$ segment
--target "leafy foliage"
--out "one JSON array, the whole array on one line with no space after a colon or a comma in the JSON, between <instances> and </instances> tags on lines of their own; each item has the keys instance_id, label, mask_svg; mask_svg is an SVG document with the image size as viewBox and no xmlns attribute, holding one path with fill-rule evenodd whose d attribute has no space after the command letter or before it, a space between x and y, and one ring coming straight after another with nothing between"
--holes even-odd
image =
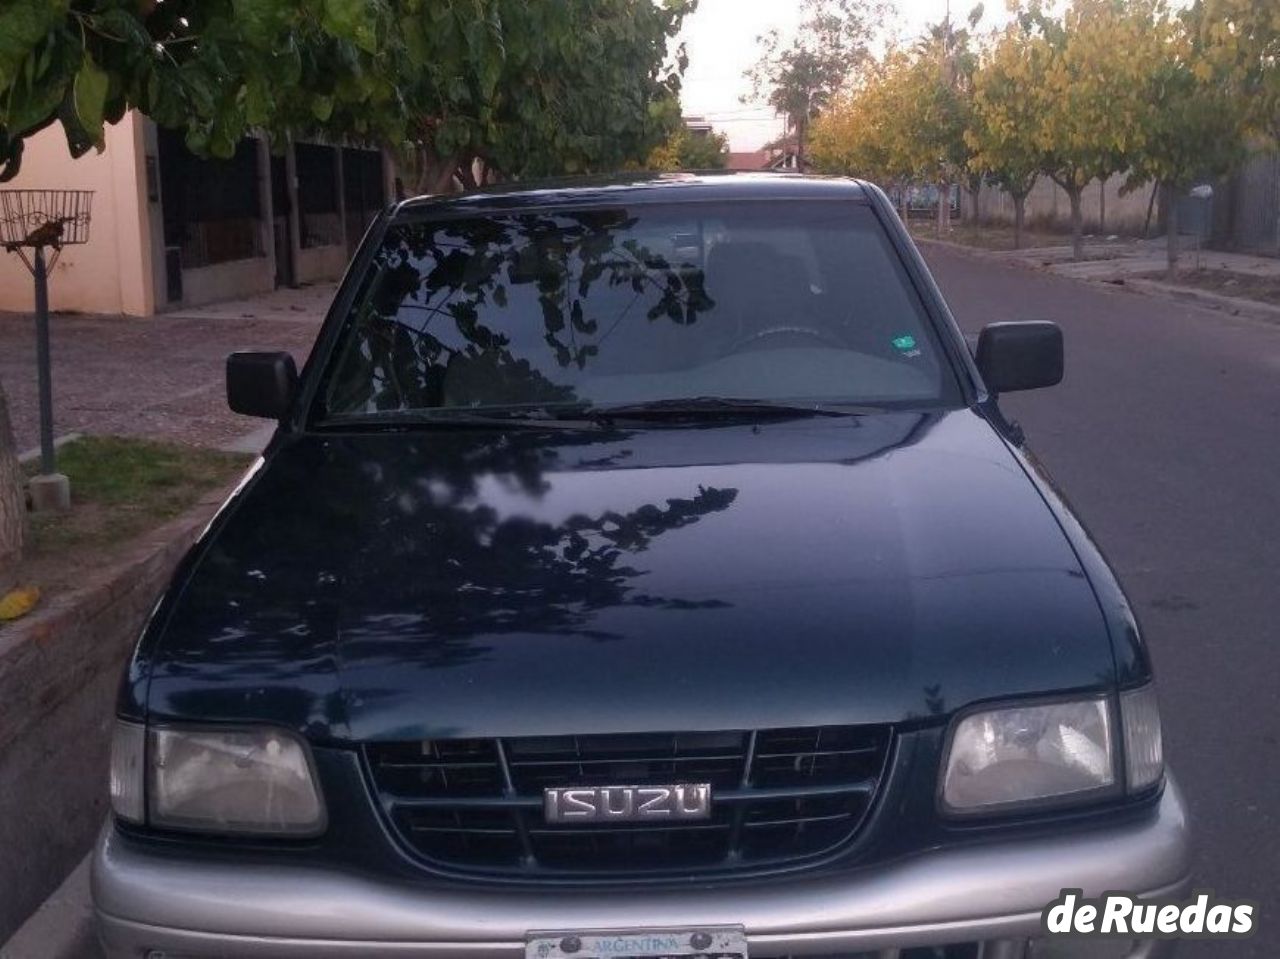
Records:
<instances>
[{"instance_id":1,"label":"leafy foliage","mask_svg":"<svg viewBox=\"0 0 1280 959\"><path fill-rule=\"evenodd\" d=\"M804 170L809 127L838 93L871 60L870 47L878 27L888 17L888 6L880 0L803 0L801 29L788 43L776 29L757 38L761 57L746 75L752 86L752 100L763 100L784 116L796 132L798 165Z\"/></svg>"},{"instance_id":2,"label":"leafy foliage","mask_svg":"<svg viewBox=\"0 0 1280 959\"><path fill-rule=\"evenodd\" d=\"M684 123L662 144L651 151L645 165L648 169L666 171L723 169L727 164L729 145L727 135L713 131L706 134L693 133Z\"/></svg>"},{"instance_id":3,"label":"leafy foliage","mask_svg":"<svg viewBox=\"0 0 1280 959\"><path fill-rule=\"evenodd\" d=\"M970 119L964 138L972 153L968 164L1013 197L1015 207L1015 247L1021 245L1025 200L1047 162L1034 135L1042 115L1041 96L1042 80L1048 61L1044 47L1020 24L1014 23L998 34L986 51L975 74Z\"/></svg>"},{"instance_id":4,"label":"leafy foliage","mask_svg":"<svg viewBox=\"0 0 1280 959\"><path fill-rule=\"evenodd\" d=\"M196 153L228 157L248 128L263 129L276 138L317 132L396 147L409 144L447 184L454 174L469 183L475 160L514 175L598 170L642 157L669 132L667 102L677 95L683 56L667 65L667 45L695 0L567 0L552 4L512 0L143 0L10 0L0 12L0 163L9 177L17 171L24 138L60 120L73 156L103 145L103 126L135 107L165 127L185 128L188 146Z\"/></svg>"},{"instance_id":5,"label":"leafy foliage","mask_svg":"<svg viewBox=\"0 0 1280 959\"><path fill-rule=\"evenodd\" d=\"M1252 130L1280 142L1280 5L1270 0L1199 0L1192 8L1188 18L1197 32L1197 39L1204 56L1201 70L1225 71L1246 112Z\"/></svg>"}]
</instances>

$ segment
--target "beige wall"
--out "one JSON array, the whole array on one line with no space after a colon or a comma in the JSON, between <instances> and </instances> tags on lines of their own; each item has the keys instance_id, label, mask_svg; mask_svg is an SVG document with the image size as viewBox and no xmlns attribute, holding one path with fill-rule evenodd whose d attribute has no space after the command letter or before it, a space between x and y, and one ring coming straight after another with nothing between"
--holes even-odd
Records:
<instances>
[{"instance_id":1,"label":"beige wall","mask_svg":"<svg viewBox=\"0 0 1280 959\"><path fill-rule=\"evenodd\" d=\"M27 141L20 174L0 189L81 188L94 191L89 243L65 248L50 276L50 307L54 310L147 316L156 311L152 264L151 228L146 209L143 120L132 112L106 130L106 151L101 154L93 152L73 161L61 126L56 123ZM0 310L28 312L33 308L33 280L16 254L0 255Z\"/></svg>"}]
</instances>

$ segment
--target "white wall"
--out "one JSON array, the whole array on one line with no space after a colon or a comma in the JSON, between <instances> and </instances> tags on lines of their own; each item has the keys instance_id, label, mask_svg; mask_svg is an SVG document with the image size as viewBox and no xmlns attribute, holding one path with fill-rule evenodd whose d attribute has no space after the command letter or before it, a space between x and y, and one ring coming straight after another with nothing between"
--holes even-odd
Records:
<instances>
[{"instance_id":1,"label":"white wall","mask_svg":"<svg viewBox=\"0 0 1280 959\"><path fill-rule=\"evenodd\" d=\"M1127 193L1123 192L1124 176L1112 176L1105 184L1095 181L1086 187L1082 196L1082 210L1085 232L1092 233L1139 235L1142 231L1154 185L1147 185ZM1070 202L1065 192L1048 178L1040 177L1026 200L1026 225L1066 231L1070 229ZM1014 220L1013 200L1001 190L984 186L979 200L980 220L1010 223ZM1152 228L1157 229L1158 204L1152 215ZM968 209L969 200L966 196L962 204Z\"/></svg>"}]
</instances>

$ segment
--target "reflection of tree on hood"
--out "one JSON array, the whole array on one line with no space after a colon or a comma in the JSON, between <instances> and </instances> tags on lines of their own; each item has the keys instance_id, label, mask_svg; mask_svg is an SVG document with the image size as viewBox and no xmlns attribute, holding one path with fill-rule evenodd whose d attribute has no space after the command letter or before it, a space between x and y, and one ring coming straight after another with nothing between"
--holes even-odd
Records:
<instances>
[{"instance_id":1,"label":"reflection of tree on hood","mask_svg":"<svg viewBox=\"0 0 1280 959\"><path fill-rule=\"evenodd\" d=\"M645 573L625 563L625 557L646 551L655 538L730 508L738 490L700 487L692 498L669 498L663 506L647 504L627 513L608 511L598 516L574 515L559 523L542 522L518 515L501 518L492 506L425 498L410 516L396 522L404 534L381 544L377 557L346 584L351 607L359 607L365 587L376 592L382 563L422 570L422 575L393 599L378 596L378 613L360 619L344 632L346 644L395 642L396 657L426 657L434 664L462 662L483 654L485 647L473 644L474 637L505 633L579 635L596 639L613 638L591 625L596 613L613 607L632 606L666 609L716 608L723 601L675 599L638 593L634 581Z\"/></svg>"},{"instance_id":2,"label":"reflection of tree on hood","mask_svg":"<svg viewBox=\"0 0 1280 959\"><path fill-rule=\"evenodd\" d=\"M449 375L454 405L573 402L573 388L552 383L526 360L511 355L509 338L481 321L484 307L505 308L510 288L529 284L536 288L546 343L559 366L584 368L612 328L591 313L589 295L593 286L630 287L634 294L631 304L645 298L649 322L662 318L689 326L714 305L706 293L704 272L692 264L673 264L626 236L637 220L624 212L603 210L393 226L374 260L371 284L352 321L327 404L332 412L429 408L441 405L445 372ZM451 348L430 328L441 321L434 331L460 335L465 345Z\"/></svg>"}]
</instances>

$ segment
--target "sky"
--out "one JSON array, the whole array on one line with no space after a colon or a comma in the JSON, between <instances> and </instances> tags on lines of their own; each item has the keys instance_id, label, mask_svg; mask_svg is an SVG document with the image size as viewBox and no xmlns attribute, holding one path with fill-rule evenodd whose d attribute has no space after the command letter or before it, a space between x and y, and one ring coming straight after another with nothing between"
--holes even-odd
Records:
<instances>
[{"instance_id":1,"label":"sky","mask_svg":"<svg viewBox=\"0 0 1280 959\"><path fill-rule=\"evenodd\" d=\"M756 37L777 26L786 36L794 31L800 18L800 4L794 0L700 0L696 12L685 20L680 37L685 44L690 61L682 85L682 105L684 114L703 116L729 137L732 151L756 150L782 133L782 123L768 106L742 104L739 98L750 93L750 84L742 75L757 59ZM944 19L947 0L895 0L897 15L890 32L909 38L921 34L926 24ZM987 13L979 29L991 27L1004 18L1001 0L987 0ZM972 5L970 0L952 0L952 17L963 18Z\"/></svg>"}]
</instances>

